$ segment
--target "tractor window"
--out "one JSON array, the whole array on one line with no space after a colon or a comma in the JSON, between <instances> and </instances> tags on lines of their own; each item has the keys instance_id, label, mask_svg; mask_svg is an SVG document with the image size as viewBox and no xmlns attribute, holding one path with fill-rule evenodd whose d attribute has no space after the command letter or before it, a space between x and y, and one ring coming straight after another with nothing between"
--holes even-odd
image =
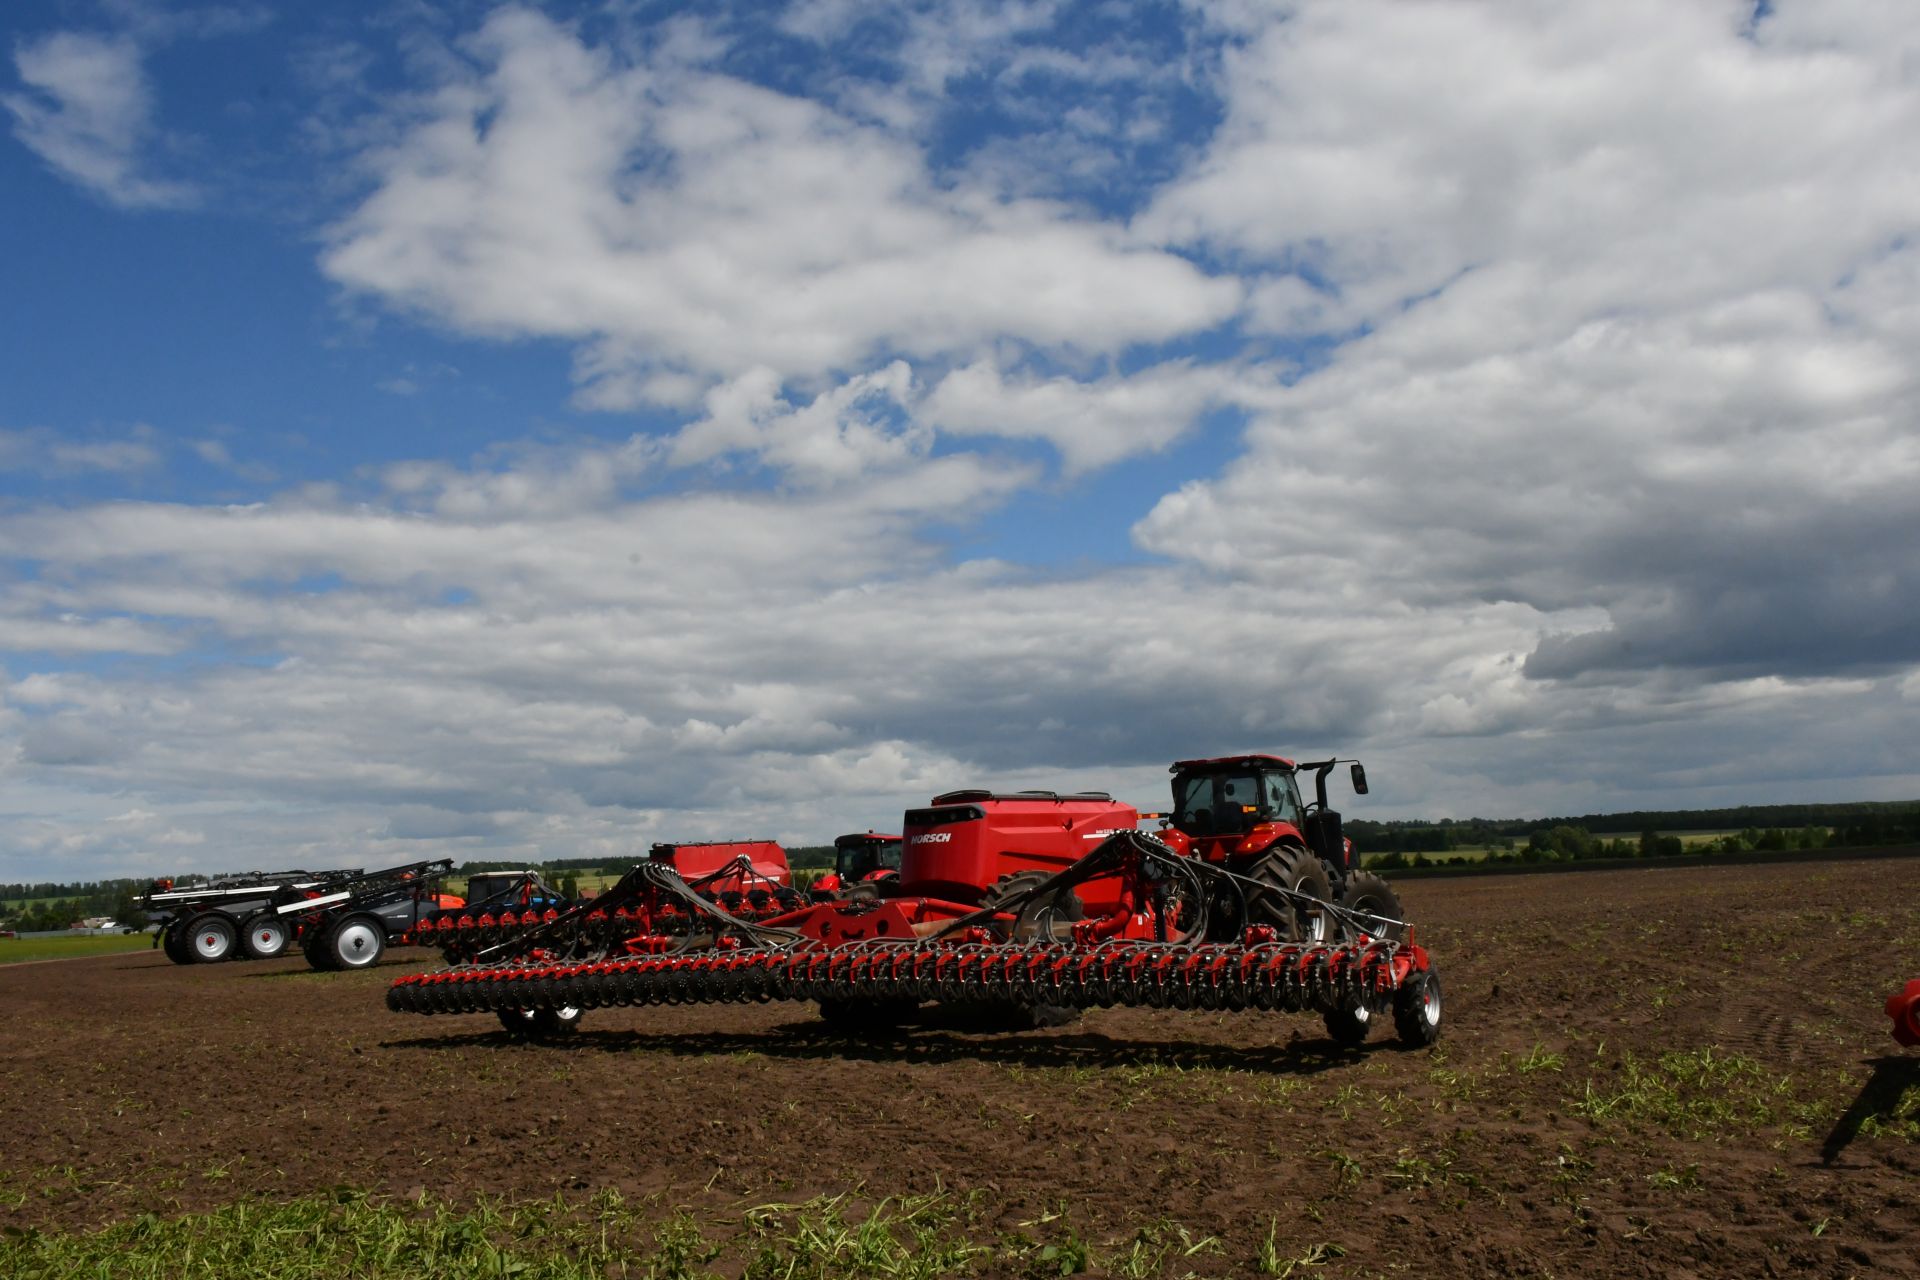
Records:
<instances>
[{"instance_id":1,"label":"tractor window","mask_svg":"<svg viewBox=\"0 0 1920 1280\"><path fill-rule=\"evenodd\" d=\"M877 871L885 869L896 870L900 869L903 845L900 841L862 841L841 846L837 849L836 870L842 881L848 883L856 882Z\"/></svg>"},{"instance_id":2,"label":"tractor window","mask_svg":"<svg viewBox=\"0 0 1920 1280\"><path fill-rule=\"evenodd\" d=\"M836 863L836 871L843 883L857 882L868 868L864 865L868 860L866 847L861 844L843 845L837 850Z\"/></svg>"},{"instance_id":3,"label":"tractor window","mask_svg":"<svg viewBox=\"0 0 1920 1280\"><path fill-rule=\"evenodd\" d=\"M1192 835L1239 834L1249 829L1253 815L1247 812L1248 807L1257 808L1260 802L1260 783L1258 775L1250 774L1202 774L1181 780L1177 785L1176 826Z\"/></svg>"},{"instance_id":4,"label":"tractor window","mask_svg":"<svg viewBox=\"0 0 1920 1280\"><path fill-rule=\"evenodd\" d=\"M1214 808L1215 830L1223 834L1242 834L1249 830L1255 821L1261 800L1261 780L1256 774L1222 775L1216 779L1216 802Z\"/></svg>"},{"instance_id":5,"label":"tractor window","mask_svg":"<svg viewBox=\"0 0 1920 1280\"><path fill-rule=\"evenodd\" d=\"M1268 820L1289 822L1297 825L1302 821L1297 791L1290 775L1279 773L1269 773L1264 778L1266 794L1263 804L1263 814Z\"/></svg>"},{"instance_id":6,"label":"tractor window","mask_svg":"<svg viewBox=\"0 0 1920 1280\"><path fill-rule=\"evenodd\" d=\"M1272 821L1300 822L1298 797L1287 774L1249 771L1245 773L1200 774L1176 780L1174 825L1191 835L1244 834L1257 822Z\"/></svg>"},{"instance_id":7,"label":"tractor window","mask_svg":"<svg viewBox=\"0 0 1920 1280\"><path fill-rule=\"evenodd\" d=\"M1206 775L1193 775L1176 779L1174 825L1188 834L1199 836L1213 833L1213 778Z\"/></svg>"}]
</instances>

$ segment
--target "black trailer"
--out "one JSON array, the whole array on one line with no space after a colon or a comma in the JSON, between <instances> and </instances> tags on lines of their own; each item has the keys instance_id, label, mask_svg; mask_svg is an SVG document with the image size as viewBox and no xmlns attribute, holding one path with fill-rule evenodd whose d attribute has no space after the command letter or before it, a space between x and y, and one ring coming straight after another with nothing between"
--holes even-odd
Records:
<instances>
[{"instance_id":1,"label":"black trailer","mask_svg":"<svg viewBox=\"0 0 1920 1280\"><path fill-rule=\"evenodd\" d=\"M438 912L440 880L452 870L452 860L438 858L369 872L363 871L327 878L315 884L285 886L275 894L269 910L282 921L296 926L309 965L318 970L361 969L377 963L388 944L411 939L422 921Z\"/></svg>"},{"instance_id":2,"label":"black trailer","mask_svg":"<svg viewBox=\"0 0 1920 1280\"><path fill-rule=\"evenodd\" d=\"M179 964L206 963L237 958L273 958L282 954L296 938L296 927L272 909L279 895L303 892L330 881L362 874L358 868L315 872L301 870L238 873L202 878L155 881L137 901L148 914L149 922L159 925L159 940L168 958Z\"/></svg>"}]
</instances>

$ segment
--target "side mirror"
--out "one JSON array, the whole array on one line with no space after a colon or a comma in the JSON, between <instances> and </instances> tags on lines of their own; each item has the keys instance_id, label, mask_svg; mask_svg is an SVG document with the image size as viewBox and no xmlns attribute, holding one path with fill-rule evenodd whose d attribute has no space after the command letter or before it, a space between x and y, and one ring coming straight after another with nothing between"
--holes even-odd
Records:
<instances>
[{"instance_id":1,"label":"side mirror","mask_svg":"<svg viewBox=\"0 0 1920 1280\"><path fill-rule=\"evenodd\" d=\"M1360 763L1354 762L1350 768L1350 773L1353 789L1358 794L1363 795L1368 794L1368 784L1364 768Z\"/></svg>"}]
</instances>

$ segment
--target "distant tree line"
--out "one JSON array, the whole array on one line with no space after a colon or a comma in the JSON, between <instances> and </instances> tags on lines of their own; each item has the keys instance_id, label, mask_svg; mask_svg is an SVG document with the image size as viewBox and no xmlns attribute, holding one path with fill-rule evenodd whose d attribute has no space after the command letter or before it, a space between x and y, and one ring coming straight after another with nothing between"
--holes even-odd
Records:
<instances>
[{"instance_id":1,"label":"distant tree line","mask_svg":"<svg viewBox=\"0 0 1920 1280\"><path fill-rule=\"evenodd\" d=\"M1535 819L1464 819L1376 821L1355 818L1342 824L1358 853L1444 853L1467 848L1520 852L1542 834L1560 830L1615 832L1767 831L1792 831L1813 827L1832 829L1842 845L1885 845L1920 841L1920 801L1753 806L1691 811L1646 811Z\"/></svg>"},{"instance_id":2,"label":"distant tree line","mask_svg":"<svg viewBox=\"0 0 1920 1280\"><path fill-rule=\"evenodd\" d=\"M126 926L144 926L147 917L134 900L146 889L147 881L127 879L64 884L46 882L0 884L0 926L23 933L65 929L82 919L106 917Z\"/></svg>"},{"instance_id":3,"label":"distant tree line","mask_svg":"<svg viewBox=\"0 0 1920 1280\"><path fill-rule=\"evenodd\" d=\"M532 862L525 859L513 860L484 860L465 862L458 865L452 875L463 876L480 872L533 869L539 871L551 881L553 874L569 871L603 872L616 869L623 872L645 855L637 853L632 860L609 863L604 857L548 860Z\"/></svg>"},{"instance_id":4,"label":"distant tree line","mask_svg":"<svg viewBox=\"0 0 1920 1280\"><path fill-rule=\"evenodd\" d=\"M1602 837L1580 825L1563 823L1530 833L1524 844L1489 853L1485 860L1494 862L1543 863L1600 859L1657 858L1693 854L1711 854L1892 846L1920 843L1920 820L1877 817L1843 827L1751 828L1688 844L1678 835L1647 829L1637 837ZM1470 860L1467 855L1395 850L1366 856L1368 866L1388 870Z\"/></svg>"}]
</instances>

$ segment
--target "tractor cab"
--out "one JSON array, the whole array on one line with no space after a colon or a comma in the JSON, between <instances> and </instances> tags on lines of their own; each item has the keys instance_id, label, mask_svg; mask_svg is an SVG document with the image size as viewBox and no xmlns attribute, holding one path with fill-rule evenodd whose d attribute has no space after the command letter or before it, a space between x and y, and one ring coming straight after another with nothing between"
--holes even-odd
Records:
<instances>
[{"instance_id":1,"label":"tractor cab","mask_svg":"<svg viewBox=\"0 0 1920 1280\"><path fill-rule=\"evenodd\" d=\"M1172 826L1196 840L1220 836L1242 837L1261 824L1286 823L1298 828L1302 824L1303 808L1295 779L1296 767L1292 761L1273 756L1247 756L1182 762L1174 765Z\"/></svg>"},{"instance_id":2,"label":"tractor cab","mask_svg":"<svg viewBox=\"0 0 1920 1280\"><path fill-rule=\"evenodd\" d=\"M543 909L564 909L570 904L533 869L474 873L469 878L465 904L472 909L508 910Z\"/></svg>"},{"instance_id":3,"label":"tractor cab","mask_svg":"<svg viewBox=\"0 0 1920 1280\"><path fill-rule=\"evenodd\" d=\"M1300 841L1317 855L1337 881L1355 869L1351 844L1343 835L1340 814L1330 807L1326 780L1337 764L1348 763L1354 792L1364 795L1369 791L1364 768L1356 761L1331 760L1301 763L1275 756L1249 755L1213 759L1181 761L1171 766L1174 809L1168 817L1169 826L1189 839L1202 856L1214 857L1253 853L1279 840L1291 838ZM1303 771L1313 774L1313 801L1302 803L1297 776Z\"/></svg>"},{"instance_id":4,"label":"tractor cab","mask_svg":"<svg viewBox=\"0 0 1920 1280\"><path fill-rule=\"evenodd\" d=\"M871 887L858 891L870 895L878 892L879 881L898 881L904 846L902 836L867 832L843 835L835 839L835 868L815 880L811 887L811 897L816 901L824 901L856 890L856 886L867 885Z\"/></svg>"},{"instance_id":5,"label":"tractor cab","mask_svg":"<svg viewBox=\"0 0 1920 1280\"><path fill-rule=\"evenodd\" d=\"M843 884L851 885L871 878L883 878L880 873L898 873L902 862L903 844L901 836L869 833L839 836L835 841L835 873Z\"/></svg>"}]
</instances>

